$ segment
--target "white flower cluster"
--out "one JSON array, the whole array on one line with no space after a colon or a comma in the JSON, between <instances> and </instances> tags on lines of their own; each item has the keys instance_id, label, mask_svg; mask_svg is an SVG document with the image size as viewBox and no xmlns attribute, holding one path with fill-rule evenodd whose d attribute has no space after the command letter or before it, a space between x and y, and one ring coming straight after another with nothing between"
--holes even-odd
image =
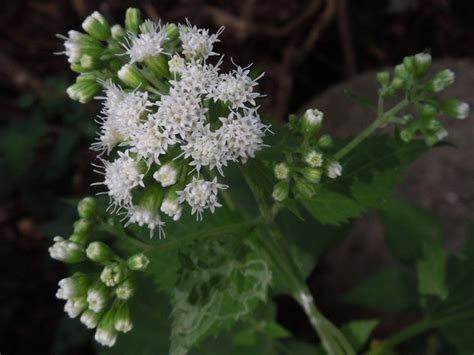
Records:
<instances>
[{"instance_id":1,"label":"white flower cluster","mask_svg":"<svg viewBox=\"0 0 474 355\"><path fill-rule=\"evenodd\" d=\"M220 73L221 59L214 64L208 63L210 57L217 55L213 48L222 29L215 34L188 24L178 26L178 45L170 45L166 27L146 21L138 34L128 33L124 43L125 51L122 56L129 59L122 68L147 71L147 65L154 60L164 61L168 78L159 78L162 85L155 85L154 80L147 79L134 89L125 89L109 80L104 82L103 108L99 119L100 129L98 140L92 147L102 154L104 181L99 183L107 187L113 211L125 210L129 222L148 226L152 232L157 226L161 231L164 224L161 212L176 221L181 217L183 204L187 204L198 219L202 219L202 213L206 210L213 212L220 205L217 197L220 190L228 187L217 182L216 172L223 176L223 169L230 162L245 162L263 147L263 137L269 128L260 121L256 99L261 95L254 90L259 78L253 79L248 68L237 67L229 73ZM133 80L124 81L124 70L119 70L119 76L128 86ZM104 154L116 157L113 161L104 160Z\"/></svg>"}]
</instances>

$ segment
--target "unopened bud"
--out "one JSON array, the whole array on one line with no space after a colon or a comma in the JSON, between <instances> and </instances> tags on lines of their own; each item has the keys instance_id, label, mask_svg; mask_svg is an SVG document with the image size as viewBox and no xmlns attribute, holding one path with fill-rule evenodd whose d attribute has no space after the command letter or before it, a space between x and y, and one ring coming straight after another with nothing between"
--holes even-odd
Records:
<instances>
[{"instance_id":1,"label":"unopened bud","mask_svg":"<svg viewBox=\"0 0 474 355\"><path fill-rule=\"evenodd\" d=\"M431 68L432 62L432 58L430 54L428 53L419 53L414 56L415 67L416 73L418 77L422 77L428 73L428 72Z\"/></svg>"},{"instance_id":2,"label":"unopened bud","mask_svg":"<svg viewBox=\"0 0 474 355\"><path fill-rule=\"evenodd\" d=\"M96 241L91 243L90 243L86 250L86 254L89 259L94 262L98 263L102 263L107 262L111 260L116 257L115 253L111 250L109 246L102 242Z\"/></svg>"},{"instance_id":3,"label":"unopened bud","mask_svg":"<svg viewBox=\"0 0 474 355\"><path fill-rule=\"evenodd\" d=\"M455 75L453 71L448 69L447 69L440 72L426 84L426 89L431 92L434 93L438 93L444 90L453 84L455 80Z\"/></svg>"},{"instance_id":4,"label":"unopened bud","mask_svg":"<svg viewBox=\"0 0 474 355\"><path fill-rule=\"evenodd\" d=\"M120 80L129 87L135 89L146 85L146 80L145 78L136 65L132 64L124 64L120 69L117 74Z\"/></svg>"},{"instance_id":5,"label":"unopened bud","mask_svg":"<svg viewBox=\"0 0 474 355\"><path fill-rule=\"evenodd\" d=\"M119 332L127 333L128 331L132 330L133 326L133 324L130 315L128 304L124 302L118 306L115 312L114 323L114 328Z\"/></svg>"},{"instance_id":6,"label":"unopened bud","mask_svg":"<svg viewBox=\"0 0 474 355\"><path fill-rule=\"evenodd\" d=\"M125 19L125 26L126 30L131 32L137 34L140 25L143 21L142 19L142 15L139 9L133 8L128 8L126 12Z\"/></svg>"},{"instance_id":7,"label":"unopened bud","mask_svg":"<svg viewBox=\"0 0 474 355\"><path fill-rule=\"evenodd\" d=\"M285 200L288 197L289 193L289 183L286 179L282 181L278 182L274 187L272 194L273 199L276 201L281 202Z\"/></svg>"},{"instance_id":8,"label":"unopened bud","mask_svg":"<svg viewBox=\"0 0 474 355\"><path fill-rule=\"evenodd\" d=\"M137 271L145 271L147 268L150 262L148 258L144 254L140 253L132 256L127 260L127 266L128 266L130 270Z\"/></svg>"},{"instance_id":9,"label":"unopened bud","mask_svg":"<svg viewBox=\"0 0 474 355\"><path fill-rule=\"evenodd\" d=\"M295 180L296 184L295 186L297 191L302 197L307 199L311 198L315 195L316 191L311 183L304 179L299 178Z\"/></svg>"},{"instance_id":10,"label":"unopened bud","mask_svg":"<svg viewBox=\"0 0 474 355\"><path fill-rule=\"evenodd\" d=\"M121 26L117 24L113 26L112 26L111 30L111 34L114 39L120 39L125 36L125 32L122 26Z\"/></svg>"},{"instance_id":11,"label":"unopened bud","mask_svg":"<svg viewBox=\"0 0 474 355\"><path fill-rule=\"evenodd\" d=\"M452 117L460 119L464 119L469 115L470 109L469 105L467 103L459 101L460 100L443 100L439 102L439 107L442 112L451 117Z\"/></svg>"},{"instance_id":12,"label":"unopened bud","mask_svg":"<svg viewBox=\"0 0 474 355\"><path fill-rule=\"evenodd\" d=\"M302 126L303 133L308 134L313 134L317 132L320 128L322 124L324 114L320 111L316 109L308 109L303 116L301 124Z\"/></svg>"},{"instance_id":13,"label":"unopened bud","mask_svg":"<svg viewBox=\"0 0 474 355\"><path fill-rule=\"evenodd\" d=\"M377 79L380 84L380 85L384 86L388 85L388 84L390 80L390 76L389 72L385 71L383 72L381 72L377 73Z\"/></svg>"},{"instance_id":14,"label":"unopened bud","mask_svg":"<svg viewBox=\"0 0 474 355\"><path fill-rule=\"evenodd\" d=\"M327 165L327 176L332 179L339 177L342 173L342 167L340 163L336 161L334 161Z\"/></svg>"},{"instance_id":15,"label":"unopened bud","mask_svg":"<svg viewBox=\"0 0 474 355\"><path fill-rule=\"evenodd\" d=\"M100 275L100 279L106 286L111 287L117 286L121 282L122 282L126 275L127 270L126 270L125 266L119 263L111 263L113 264L106 265L103 269Z\"/></svg>"},{"instance_id":16,"label":"unopened bud","mask_svg":"<svg viewBox=\"0 0 474 355\"><path fill-rule=\"evenodd\" d=\"M315 184L320 182L321 176L322 175L321 170L316 168L307 167L302 169L302 175L310 182Z\"/></svg>"},{"instance_id":17,"label":"unopened bud","mask_svg":"<svg viewBox=\"0 0 474 355\"><path fill-rule=\"evenodd\" d=\"M317 168L322 166L324 161L323 156L323 154L315 150L311 150L304 155L304 159L305 163L309 165L310 167Z\"/></svg>"},{"instance_id":18,"label":"unopened bud","mask_svg":"<svg viewBox=\"0 0 474 355\"><path fill-rule=\"evenodd\" d=\"M87 329L92 329L96 327L101 319L103 314L103 312L99 312L97 313L91 310L87 309L82 314L80 318L81 323L85 325Z\"/></svg>"},{"instance_id":19,"label":"unopened bud","mask_svg":"<svg viewBox=\"0 0 474 355\"><path fill-rule=\"evenodd\" d=\"M95 312L100 312L104 310L107 304L107 303L111 296L110 292L104 284L97 282L94 286L90 287L87 293L87 303L89 309Z\"/></svg>"},{"instance_id":20,"label":"unopened bud","mask_svg":"<svg viewBox=\"0 0 474 355\"><path fill-rule=\"evenodd\" d=\"M79 202L77 207L79 216L86 219L90 219L94 217L96 215L97 209L97 204L96 200L92 197L87 197L85 198L84 198Z\"/></svg>"},{"instance_id":21,"label":"unopened bud","mask_svg":"<svg viewBox=\"0 0 474 355\"><path fill-rule=\"evenodd\" d=\"M61 237L58 236L54 238L54 243L48 250L51 258L71 264L78 263L85 260L85 254L84 249L82 245L73 241L65 240Z\"/></svg>"},{"instance_id":22,"label":"unopened bud","mask_svg":"<svg viewBox=\"0 0 474 355\"><path fill-rule=\"evenodd\" d=\"M318 141L318 145L323 149L330 148L333 146L333 140L330 135L326 134L320 137Z\"/></svg>"},{"instance_id":23,"label":"unopened bud","mask_svg":"<svg viewBox=\"0 0 474 355\"><path fill-rule=\"evenodd\" d=\"M135 291L135 286L132 280L129 278L122 283L118 286L116 287L115 292L116 295L118 299L124 300L128 300L129 299L134 295Z\"/></svg>"},{"instance_id":24,"label":"unopened bud","mask_svg":"<svg viewBox=\"0 0 474 355\"><path fill-rule=\"evenodd\" d=\"M82 26L85 31L93 37L99 40L106 41L110 36L110 26L106 20L103 15L96 11L95 11L83 21Z\"/></svg>"}]
</instances>

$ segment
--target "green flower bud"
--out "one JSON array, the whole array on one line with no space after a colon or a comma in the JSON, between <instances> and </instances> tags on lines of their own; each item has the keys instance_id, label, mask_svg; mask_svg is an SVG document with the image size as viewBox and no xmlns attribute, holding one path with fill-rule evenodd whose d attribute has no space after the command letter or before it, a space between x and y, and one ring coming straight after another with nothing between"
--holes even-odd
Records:
<instances>
[{"instance_id":1,"label":"green flower bud","mask_svg":"<svg viewBox=\"0 0 474 355\"><path fill-rule=\"evenodd\" d=\"M413 56L408 56L403 58L403 66L405 69L407 73L412 75L415 74L415 61Z\"/></svg>"},{"instance_id":2,"label":"green flower bud","mask_svg":"<svg viewBox=\"0 0 474 355\"><path fill-rule=\"evenodd\" d=\"M390 85L390 88L396 91L397 90L401 89L405 84L405 80L399 77L395 77L392 81Z\"/></svg>"},{"instance_id":3,"label":"green flower bud","mask_svg":"<svg viewBox=\"0 0 474 355\"><path fill-rule=\"evenodd\" d=\"M54 243L48 250L51 258L68 263L72 264L77 263L84 261L86 256L85 254L84 247L80 244L73 241L65 240L61 237L58 236L54 238Z\"/></svg>"},{"instance_id":4,"label":"green flower bud","mask_svg":"<svg viewBox=\"0 0 474 355\"><path fill-rule=\"evenodd\" d=\"M106 265L103 269L100 275L100 279L105 285L109 287L113 287L117 285L123 281L125 277L127 272L126 268L123 264L119 263L111 263L113 264Z\"/></svg>"},{"instance_id":5,"label":"green flower bud","mask_svg":"<svg viewBox=\"0 0 474 355\"><path fill-rule=\"evenodd\" d=\"M115 329L114 323L115 313L115 309L112 308L104 314L97 327L97 329L94 337L96 341L100 344L104 346L111 347L115 345L117 337L117 332Z\"/></svg>"},{"instance_id":6,"label":"green flower bud","mask_svg":"<svg viewBox=\"0 0 474 355\"><path fill-rule=\"evenodd\" d=\"M90 243L86 250L86 254L89 259L94 262L99 263L104 263L110 261L116 257L115 253L103 242L97 241Z\"/></svg>"},{"instance_id":7,"label":"green flower bud","mask_svg":"<svg viewBox=\"0 0 474 355\"><path fill-rule=\"evenodd\" d=\"M108 302L111 297L111 293L104 284L98 282L89 289L87 293L87 298L86 298L89 309L95 312L100 312L105 309Z\"/></svg>"},{"instance_id":8,"label":"green flower bud","mask_svg":"<svg viewBox=\"0 0 474 355\"><path fill-rule=\"evenodd\" d=\"M76 83L67 88L67 93L70 98L84 104L89 102L99 93L101 89L101 85L95 80L87 79L82 78L82 75L76 79Z\"/></svg>"},{"instance_id":9,"label":"green flower bud","mask_svg":"<svg viewBox=\"0 0 474 355\"><path fill-rule=\"evenodd\" d=\"M140 24L143 22L142 17L141 11L135 8L128 8L126 12L125 19L125 26L126 30L131 32L137 34Z\"/></svg>"},{"instance_id":10,"label":"green flower bud","mask_svg":"<svg viewBox=\"0 0 474 355\"><path fill-rule=\"evenodd\" d=\"M295 186L298 193L304 198L311 198L315 195L316 191L311 183L304 179L297 178L295 181L296 185Z\"/></svg>"},{"instance_id":11,"label":"green flower bud","mask_svg":"<svg viewBox=\"0 0 474 355\"><path fill-rule=\"evenodd\" d=\"M470 108L468 104L464 102L457 100L441 100L443 101L439 101L439 109L448 116L460 119L465 119L469 114Z\"/></svg>"},{"instance_id":12,"label":"green flower bud","mask_svg":"<svg viewBox=\"0 0 474 355\"><path fill-rule=\"evenodd\" d=\"M94 217L96 215L97 211L97 203L95 199L91 197L88 197L84 198L79 202L77 207L79 216L82 218L86 219L90 219Z\"/></svg>"},{"instance_id":13,"label":"green flower bud","mask_svg":"<svg viewBox=\"0 0 474 355\"><path fill-rule=\"evenodd\" d=\"M426 105L423 105L420 112L420 116L421 120L430 120L436 117L437 114L437 110L435 106L428 104L424 104Z\"/></svg>"},{"instance_id":14,"label":"green flower bud","mask_svg":"<svg viewBox=\"0 0 474 355\"><path fill-rule=\"evenodd\" d=\"M112 25L111 32L112 38L118 40L122 39L125 35L125 31L122 26L121 26L117 24L113 26Z\"/></svg>"},{"instance_id":15,"label":"green flower bud","mask_svg":"<svg viewBox=\"0 0 474 355\"><path fill-rule=\"evenodd\" d=\"M157 57L150 57L146 58L144 62L149 69L154 74L159 78L169 78L170 74L168 66L168 57L163 54L161 54Z\"/></svg>"},{"instance_id":16,"label":"green flower bud","mask_svg":"<svg viewBox=\"0 0 474 355\"><path fill-rule=\"evenodd\" d=\"M289 178L290 169L288 165L284 162L283 162L276 165L275 165L274 169L274 173L275 177L279 180L285 180Z\"/></svg>"},{"instance_id":17,"label":"green flower bud","mask_svg":"<svg viewBox=\"0 0 474 355\"><path fill-rule=\"evenodd\" d=\"M116 331L126 333L131 330L132 330L133 326L133 324L130 315L129 308L127 303L123 302L117 308L115 312L114 321L114 326Z\"/></svg>"},{"instance_id":18,"label":"green flower bud","mask_svg":"<svg viewBox=\"0 0 474 355\"><path fill-rule=\"evenodd\" d=\"M138 254L136 254L130 257L127 261L127 265L130 270L137 271L145 271L147 268L150 262L148 258L142 253Z\"/></svg>"},{"instance_id":19,"label":"green flower bud","mask_svg":"<svg viewBox=\"0 0 474 355\"><path fill-rule=\"evenodd\" d=\"M453 71L448 69L447 69L440 72L426 84L426 87L427 91L434 93L438 93L442 91L443 91L454 83L455 79L455 75Z\"/></svg>"},{"instance_id":20,"label":"green flower bud","mask_svg":"<svg viewBox=\"0 0 474 355\"><path fill-rule=\"evenodd\" d=\"M318 141L318 145L323 149L330 148L333 146L333 140L330 135L326 134L320 137Z\"/></svg>"},{"instance_id":21,"label":"green flower bud","mask_svg":"<svg viewBox=\"0 0 474 355\"><path fill-rule=\"evenodd\" d=\"M85 69L78 63L74 63L70 65L70 68L73 72L78 73L80 74L89 71Z\"/></svg>"},{"instance_id":22,"label":"green flower bud","mask_svg":"<svg viewBox=\"0 0 474 355\"><path fill-rule=\"evenodd\" d=\"M436 119L432 118L434 119L426 120L426 121L422 123L422 128L425 130L430 132L431 133L435 133L439 131L444 128L443 127L442 124Z\"/></svg>"},{"instance_id":23,"label":"green flower bud","mask_svg":"<svg viewBox=\"0 0 474 355\"><path fill-rule=\"evenodd\" d=\"M84 296L81 296L69 298L64 307L64 311L67 313L70 318L75 318L85 310L87 306L86 297Z\"/></svg>"},{"instance_id":24,"label":"green flower bud","mask_svg":"<svg viewBox=\"0 0 474 355\"><path fill-rule=\"evenodd\" d=\"M405 142L410 142L415 138L416 128L414 127L408 127L400 131L400 138Z\"/></svg>"},{"instance_id":25,"label":"green flower bud","mask_svg":"<svg viewBox=\"0 0 474 355\"><path fill-rule=\"evenodd\" d=\"M422 77L428 73L428 72L431 68L432 62L432 58L430 54L428 53L419 53L414 56L414 59L416 74L418 77Z\"/></svg>"},{"instance_id":26,"label":"green flower bud","mask_svg":"<svg viewBox=\"0 0 474 355\"><path fill-rule=\"evenodd\" d=\"M276 201L281 202L285 200L288 197L289 193L289 183L286 179L282 181L278 182L274 187L272 194L273 199Z\"/></svg>"},{"instance_id":27,"label":"green flower bud","mask_svg":"<svg viewBox=\"0 0 474 355\"><path fill-rule=\"evenodd\" d=\"M103 315L103 312L99 312L97 313L87 309L82 314L80 318L81 323L85 325L87 329L92 329L96 327L100 321Z\"/></svg>"},{"instance_id":28,"label":"green flower bud","mask_svg":"<svg viewBox=\"0 0 474 355\"><path fill-rule=\"evenodd\" d=\"M329 178L334 179L342 175L342 167L340 163L336 161L333 161L328 164L326 168L326 173Z\"/></svg>"},{"instance_id":29,"label":"green flower bud","mask_svg":"<svg viewBox=\"0 0 474 355\"><path fill-rule=\"evenodd\" d=\"M426 144L429 146L432 146L436 144L443 139L448 136L448 132L443 128L441 128L436 132L435 132L425 135L424 139Z\"/></svg>"},{"instance_id":30,"label":"green flower bud","mask_svg":"<svg viewBox=\"0 0 474 355\"><path fill-rule=\"evenodd\" d=\"M179 31L178 26L177 26L174 24L168 24L167 26L166 24L165 30L167 34L167 38L170 43L175 44L179 41Z\"/></svg>"},{"instance_id":31,"label":"green flower bud","mask_svg":"<svg viewBox=\"0 0 474 355\"><path fill-rule=\"evenodd\" d=\"M322 166L324 161L323 154L315 150L311 150L304 155L304 162L313 168L317 168Z\"/></svg>"},{"instance_id":32,"label":"green flower bud","mask_svg":"<svg viewBox=\"0 0 474 355\"><path fill-rule=\"evenodd\" d=\"M84 34L83 35L80 40L81 48L80 53L81 51L81 55L89 55L94 58L100 58L104 52L104 48L100 41L88 35Z\"/></svg>"},{"instance_id":33,"label":"green flower bud","mask_svg":"<svg viewBox=\"0 0 474 355\"><path fill-rule=\"evenodd\" d=\"M316 168L307 167L302 169L302 175L310 182L315 184L320 182L320 181L322 174L321 170Z\"/></svg>"},{"instance_id":34,"label":"green flower bud","mask_svg":"<svg viewBox=\"0 0 474 355\"><path fill-rule=\"evenodd\" d=\"M87 70L91 70L95 69L99 67L101 63L100 62L97 58L87 54L83 54L85 55L82 55L80 62L82 69Z\"/></svg>"},{"instance_id":35,"label":"green flower bud","mask_svg":"<svg viewBox=\"0 0 474 355\"><path fill-rule=\"evenodd\" d=\"M145 78L141 72L136 65L132 64L124 64L120 69L117 74L119 78L123 83L129 87L134 89L146 86L147 82Z\"/></svg>"},{"instance_id":36,"label":"green flower bud","mask_svg":"<svg viewBox=\"0 0 474 355\"><path fill-rule=\"evenodd\" d=\"M82 26L85 31L89 34L96 39L106 41L110 36L110 26L106 20L103 15L96 11L95 11L83 21Z\"/></svg>"},{"instance_id":37,"label":"green flower bud","mask_svg":"<svg viewBox=\"0 0 474 355\"><path fill-rule=\"evenodd\" d=\"M407 69L404 64L398 64L400 65L396 65L394 71L395 76L394 80L397 79L404 81L409 77L409 73L408 73ZM392 80L392 84L393 86L393 82Z\"/></svg>"},{"instance_id":38,"label":"green flower bud","mask_svg":"<svg viewBox=\"0 0 474 355\"><path fill-rule=\"evenodd\" d=\"M377 79L380 84L380 85L384 86L388 85L390 80L390 76L389 72L385 71L377 73Z\"/></svg>"},{"instance_id":39,"label":"green flower bud","mask_svg":"<svg viewBox=\"0 0 474 355\"><path fill-rule=\"evenodd\" d=\"M303 116L301 123L302 133L310 135L316 133L320 128L322 124L324 114L320 111L316 109L308 109Z\"/></svg>"},{"instance_id":40,"label":"green flower bud","mask_svg":"<svg viewBox=\"0 0 474 355\"><path fill-rule=\"evenodd\" d=\"M134 295L135 291L135 286L132 280L129 278L122 283L115 289L115 293L117 298L123 300L127 300L131 298Z\"/></svg>"},{"instance_id":41,"label":"green flower bud","mask_svg":"<svg viewBox=\"0 0 474 355\"><path fill-rule=\"evenodd\" d=\"M88 235L90 232L92 224L89 220L82 218L75 222L73 226L74 230L74 234L81 235Z\"/></svg>"},{"instance_id":42,"label":"green flower bud","mask_svg":"<svg viewBox=\"0 0 474 355\"><path fill-rule=\"evenodd\" d=\"M91 279L82 273L78 272L69 277L61 280L58 282L59 288L56 294L56 298L67 300L76 297L82 296L86 294L87 290L91 283Z\"/></svg>"}]
</instances>

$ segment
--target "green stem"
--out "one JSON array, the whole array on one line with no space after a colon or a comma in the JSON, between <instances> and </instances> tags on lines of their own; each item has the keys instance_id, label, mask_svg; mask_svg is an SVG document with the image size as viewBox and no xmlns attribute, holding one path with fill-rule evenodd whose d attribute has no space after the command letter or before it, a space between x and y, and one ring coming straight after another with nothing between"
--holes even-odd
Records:
<instances>
[{"instance_id":1,"label":"green stem","mask_svg":"<svg viewBox=\"0 0 474 355\"><path fill-rule=\"evenodd\" d=\"M273 220L279 210L274 208L269 207L264 194L253 182L247 173L246 169L242 167L241 171L255 198L263 219L265 220L265 229L271 235L263 234L261 240L262 244L273 263L282 277L286 279L288 289L295 299L300 303L311 322L313 328L320 338L323 346L329 355L356 355L354 351L342 333L323 316L316 306L313 298L306 285L304 278L291 253L291 247Z\"/></svg>"},{"instance_id":2,"label":"green stem","mask_svg":"<svg viewBox=\"0 0 474 355\"><path fill-rule=\"evenodd\" d=\"M408 106L409 102L407 99L404 99L388 111L382 114L383 108L383 101L379 101L378 112L379 110L378 116L371 124L339 151L334 155L335 160L340 160L356 147L376 130L388 122L390 119L392 117L401 110Z\"/></svg>"},{"instance_id":3,"label":"green stem","mask_svg":"<svg viewBox=\"0 0 474 355\"><path fill-rule=\"evenodd\" d=\"M365 355L383 355L398 345L410 339L428 331L448 324L454 322L465 319L468 319L474 316L474 311L469 312L462 312L437 319L424 319L404 329L378 344L376 347L368 351Z\"/></svg>"}]
</instances>

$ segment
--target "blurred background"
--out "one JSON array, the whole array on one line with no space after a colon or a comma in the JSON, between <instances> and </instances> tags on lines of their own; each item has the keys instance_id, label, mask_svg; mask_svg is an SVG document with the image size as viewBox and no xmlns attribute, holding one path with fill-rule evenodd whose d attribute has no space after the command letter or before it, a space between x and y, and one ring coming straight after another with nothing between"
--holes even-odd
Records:
<instances>
[{"instance_id":1,"label":"blurred background","mask_svg":"<svg viewBox=\"0 0 474 355\"><path fill-rule=\"evenodd\" d=\"M370 118L341 95L344 87L361 94L374 92L374 75L370 71L398 63L406 55L428 50L442 64L460 72L461 84L456 86L456 97L470 101L474 80L474 71L471 62L474 57L474 3L469 0L244 0L214 1L192 0L133 1L117 0L18 0L3 3L0 17L0 105L2 109L0 135L0 304L0 353L5 355L62 353L56 339L63 317L63 303L54 298L58 280L66 274L63 264L50 260L47 250L55 234L69 234L75 216L75 202L82 196L94 193L89 184L95 180L90 165L95 155L88 148L95 135L94 117L98 109L92 104L85 106L69 100L64 91L73 81L66 58L52 53L63 51L62 41L55 36L80 27L82 20L94 10L100 11L112 22L122 23L126 7L139 7L150 19L181 23L187 18L197 25L215 30L225 25L219 50L241 66L253 63L266 73L261 82L260 92L267 94L262 112L278 121L284 121L289 112L297 112L311 101L325 111L332 134L343 136L360 130ZM472 218L474 192L470 183L473 177L471 150L453 160L452 154L432 155L408 174L407 180L399 193L414 199L444 217L455 235L460 218ZM371 269L387 263L383 248L377 240L378 224L369 216L351 229L349 241L322 259L309 281L312 289L318 293L322 309L338 322L359 314L357 309L346 309L334 301L331 295L342 292ZM304 315L295 304L283 297L279 301L279 320L296 335L304 337L311 332ZM457 143L472 148L473 124L468 121L448 127ZM88 339L72 336L77 341L67 348L67 354L91 354L94 350ZM356 273L348 274L340 264L349 258ZM428 179L422 172L428 167L435 171ZM370 240L361 241L360 236L371 236Z\"/></svg>"}]
</instances>

